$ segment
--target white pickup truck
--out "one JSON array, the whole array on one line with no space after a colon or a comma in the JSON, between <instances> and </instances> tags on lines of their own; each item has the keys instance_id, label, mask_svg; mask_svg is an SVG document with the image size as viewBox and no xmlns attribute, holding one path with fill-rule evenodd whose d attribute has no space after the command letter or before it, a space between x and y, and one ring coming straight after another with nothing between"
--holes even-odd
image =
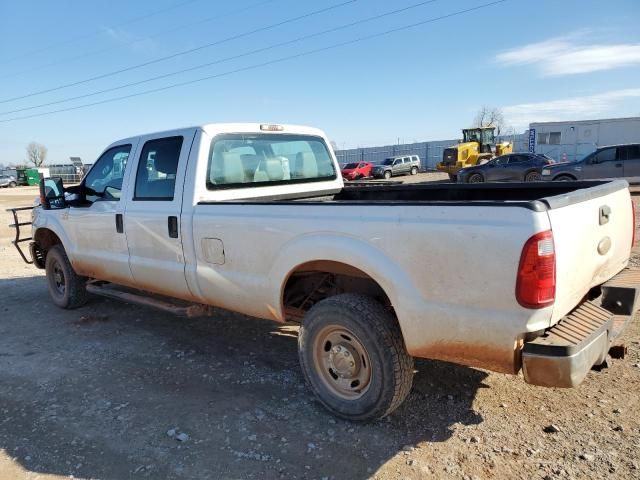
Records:
<instances>
[{"instance_id":1,"label":"white pickup truck","mask_svg":"<svg viewBox=\"0 0 640 480\"><path fill-rule=\"evenodd\" d=\"M635 313L640 276L626 268L634 238L634 212L626 181L463 185L439 183L404 185L369 184L345 187L334 155L322 131L300 126L253 124L214 124L126 138L108 146L79 186L65 187L55 179L42 180L40 205L32 211L31 261L46 271L51 298L60 308L79 308L91 292L187 313L202 312L211 305L278 322L300 322L299 355L303 373L322 404L345 419L362 420L383 417L400 405L412 387L413 357L438 359L515 375L522 368L526 382L542 386L571 387L581 382L593 365L604 363L611 344Z\"/></svg>"}]
</instances>

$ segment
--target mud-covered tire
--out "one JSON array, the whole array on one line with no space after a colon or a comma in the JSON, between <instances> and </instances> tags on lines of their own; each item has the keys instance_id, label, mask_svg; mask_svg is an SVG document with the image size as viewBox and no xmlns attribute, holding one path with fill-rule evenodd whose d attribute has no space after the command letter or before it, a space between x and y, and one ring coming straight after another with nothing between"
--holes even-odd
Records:
<instances>
[{"instance_id":1,"label":"mud-covered tire","mask_svg":"<svg viewBox=\"0 0 640 480\"><path fill-rule=\"evenodd\" d=\"M45 267L46 274L50 297L57 306L66 309L72 309L77 308L85 304L88 298L88 294L85 287L85 278L77 275L74 271L62 245L58 244L49 249L46 256Z\"/></svg>"},{"instance_id":2,"label":"mud-covered tire","mask_svg":"<svg viewBox=\"0 0 640 480\"><path fill-rule=\"evenodd\" d=\"M321 403L335 415L353 421L365 421L383 418L397 408L404 400L410 391L413 379L413 359L407 352L397 320L394 315L371 297L355 294L341 294L321 301L312 307L306 315L301 326L298 341L299 359L304 376ZM333 328L339 329L340 335L361 346L364 350L357 359L360 374L366 366L370 371L368 383L361 391L341 392L336 382L346 380L332 377L336 374L318 357L322 355L329 357L339 346L339 342L326 342L324 335ZM343 349L349 348L350 343L345 340Z\"/></svg>"}]
</instances>

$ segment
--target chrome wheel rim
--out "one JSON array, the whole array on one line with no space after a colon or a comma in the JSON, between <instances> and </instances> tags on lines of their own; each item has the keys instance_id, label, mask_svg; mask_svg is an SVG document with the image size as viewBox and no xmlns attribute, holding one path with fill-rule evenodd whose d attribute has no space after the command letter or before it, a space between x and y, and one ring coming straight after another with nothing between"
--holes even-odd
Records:
<instances>
[{"instance_id":1,"label":"chrome wheel rim","mask_svg":"<svg viewBox=\"0 0 640 480\"><path fill-rule=\"evenodd\" d=\"M347 400L354 400L364 395L370 386L372 374L370 361L366 349L353 333L341 326L334 325L323 328L316 336L313 347L314 363L319 377L326 388L334 395Z\"/></svg>"}]
</instances>

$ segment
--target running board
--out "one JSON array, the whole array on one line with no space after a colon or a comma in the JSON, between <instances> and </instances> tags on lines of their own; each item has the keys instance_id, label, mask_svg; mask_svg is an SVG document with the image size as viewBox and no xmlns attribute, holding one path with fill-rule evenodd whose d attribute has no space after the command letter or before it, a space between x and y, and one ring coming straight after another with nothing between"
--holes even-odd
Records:
<instances>
[{"instance_id":1,"label":"running board","mask_svg":"<svg viewBox=\"0 0 640 480\"><path fill-rule=\"evenodd\" d=\"M190 318L211 315L212 307L200 304L193 304L181 305L159 298L155 295L139 291L134 292L130 291L124 291L116 288L110 284L88 283L86 287L87 292L104 297L115 299L130 303L153 308L173 314L177 316Z\"/></svg>"}]
</instances>

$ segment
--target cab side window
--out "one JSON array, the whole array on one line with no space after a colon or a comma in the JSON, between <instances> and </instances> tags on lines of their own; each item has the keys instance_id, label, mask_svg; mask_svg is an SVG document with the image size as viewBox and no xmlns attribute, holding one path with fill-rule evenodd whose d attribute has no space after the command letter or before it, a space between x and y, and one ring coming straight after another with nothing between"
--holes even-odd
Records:
<instances>
[{"instance_id":1,"label":"cab side window","mask_svg":"<svg viewBox=\"0 0 640 480\"><path fill-rule=\"evenodd\" d=\"M601 163L613 161L617 160L617 148L613 147L614 148L609 148L601 150L596 154L594 158L595 162L593 163Z\"/></svg>"},{"instance_id":2,"label":"cab side window","mask_svg":"<svg viewBox=\"0 0 640 480\"><path fill-rule=\"evenodd\" d=\"M117 201L120 199L124 174L131 148L131 144L114 147L104 152L101 156L95 163L85 178L83 185L84 185L86 200L92 203L99 199Z\"/></svg>"},{"instance_id":3,"label":"cab side window","mask_svg":"<svg viewBox=\"0 0 640 480\"><path fill-rule=\"evenodd\" d=\"M175 183L181 149L183 141L182 135L151 140L147 141L143 147L138 164L135 187L134 200L172 201L174 197Z\"/></svg>"}]
</instances>

